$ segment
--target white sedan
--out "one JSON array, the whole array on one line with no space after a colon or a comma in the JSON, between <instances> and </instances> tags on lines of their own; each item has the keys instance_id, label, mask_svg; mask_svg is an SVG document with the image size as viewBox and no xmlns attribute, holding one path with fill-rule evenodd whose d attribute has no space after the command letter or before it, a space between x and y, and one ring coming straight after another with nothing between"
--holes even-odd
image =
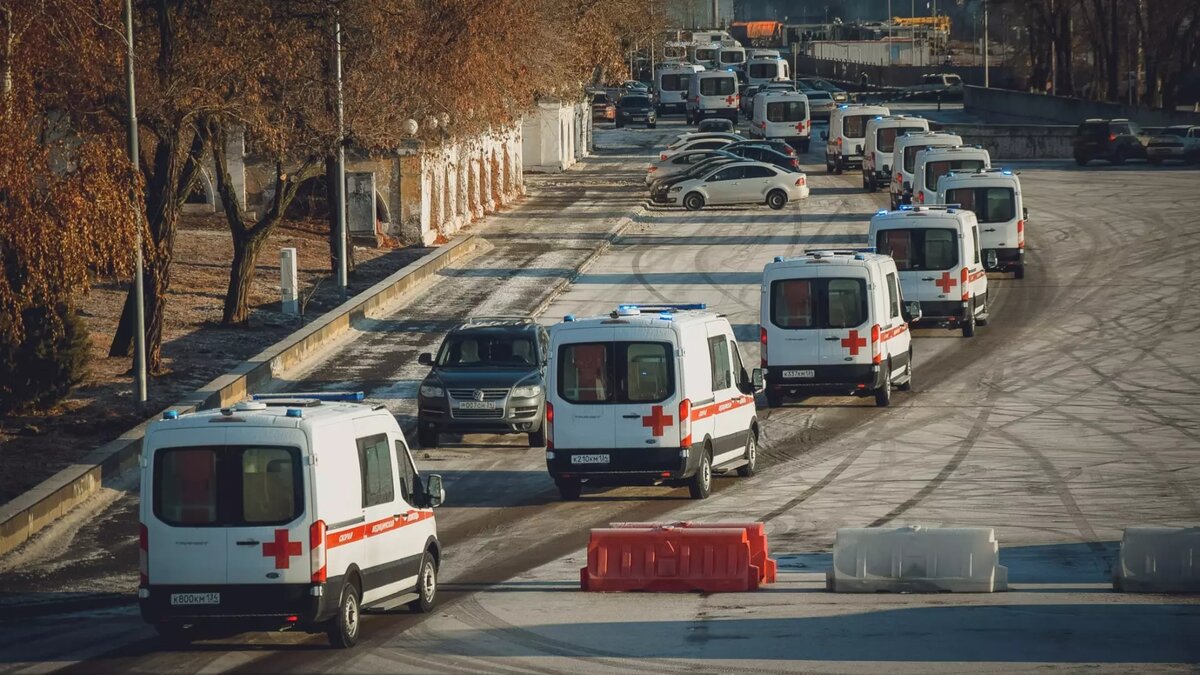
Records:
<instances>
[{"instance_id":1,"label":"white sedan","mask_svg":"<svg viewBox=\"0 0 1200 675\"><path fill-rule=\"evenodd\" d=\"M667 196L670 203L682 205L689 210L698 210L706 205L765 204L776 210L784 208L788 202L807 198L810 194L805 174L785 170L772 165L754 161L745 161L719 166L702 177L685 181L671 187Z\"/></svg>"},{"instance_id":2,"label":"white sedan","mask_svg":"<svg viewBox=\"0 0 1200 675\"><path fill-rule=\"evenodd\" d=\"M718 138L728 140L732 142L746 140L744 137L736 133L728 132L686 132L676 137L668 146L667 150L675 150L689 142L701 139L714 139Z\"/></svg>"},{"instance_id":3,"label":"white sedan","mask_svg":"<svg viewBox=\"0 0 1200 675\"><path fill-rule=\"evenodd\" d=\"M665 162L681 154L692 151L703 150L713 150L718 149L742 139L731 139L719 136L707 136L687 140L677 147L670 147L660 153L658 162Z\"/></svg>"},{"instance_id":4,"label":"white sedan","mask_svg":"<svg viewBox=\"0 0 1200 675\"><path fill-rule=\"evenodd\" d=\"M645 182L648 187L653 181L675 175L688 170L693 166L712 157L725 156L736 159L737 155L718 149L703 149L701 150L688 150L651 163L648 167Z\"/></svg>"}]
</instances>

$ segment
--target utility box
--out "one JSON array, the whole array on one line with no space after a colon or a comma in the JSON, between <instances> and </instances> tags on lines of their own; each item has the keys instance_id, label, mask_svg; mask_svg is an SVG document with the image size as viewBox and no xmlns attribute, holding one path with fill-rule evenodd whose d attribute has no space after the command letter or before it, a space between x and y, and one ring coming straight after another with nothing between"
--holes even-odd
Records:
<instances>
[{"instance_id":1,"label":"utility box","mask_svg":"<svg viewBox=\"0 0 1200 675\"><path fill-rule=\"evenodd\" d=\"M284 314L293 315L299 315L297 256L297 250L293 248L282 248L280 253L281 287L281 309Z\"/></svg>"}]
</instances>

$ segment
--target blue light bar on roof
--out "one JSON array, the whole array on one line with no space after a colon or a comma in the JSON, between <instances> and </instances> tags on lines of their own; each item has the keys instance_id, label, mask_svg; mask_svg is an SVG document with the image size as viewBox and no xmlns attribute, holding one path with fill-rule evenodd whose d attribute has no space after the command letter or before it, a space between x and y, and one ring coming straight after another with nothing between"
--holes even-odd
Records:
<instances>
[{"instance_id":1,"label":"blue light bar on roof","mask_svg":"<svg viewBox=\"0 0 1200 675\"><path fill-rule=\"evenodd\" d=\"M881 209L876 212L876 215L886 215L889 211L886 209Z\"/></svg>"},{"instance_id":2,"label":"blue light bar on roof","mask_svg":"<svg viewBox=\"0 0 1200 675\"><path fill-rule=\"evenodd\" d=\"M327 402L362 402L365 398L365 394L361 391L352 392L348 391L333 392L274 393L266 394L256 394L252 397L254 401L289 400L306 399Z\"/></svg>"}]
</instances>

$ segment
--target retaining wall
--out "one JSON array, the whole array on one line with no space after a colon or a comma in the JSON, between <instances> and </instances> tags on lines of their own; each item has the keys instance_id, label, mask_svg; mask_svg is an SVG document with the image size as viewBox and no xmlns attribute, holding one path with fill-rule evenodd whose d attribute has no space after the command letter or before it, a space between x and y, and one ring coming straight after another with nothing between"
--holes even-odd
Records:
<instances>
[{"instance_id":1,"label":"retaining wall","mask_svg":"<svg viewBox=\"0 0 1200 675\"><path fill-rule=\"evenodd\" d=\"M1047 95L1014 90L968 86L964 90L964 107L967 112L997 122L1013 122L1032 121L1048 124L1061 124L1076 125L1087 118L1128 118L1145 127L1159 127L1180 124L1200 125L1200 113L1169 111L1068 97Z\"/></svg>"},{"instance_id":2,"label":"retaining wall","mask_svg":"<svg viewBox=\"0 0 1200 675\"><path fill-rule=\"evenodd\" d=\"M1061 159L1070 159L1072 155L1072 144L1076 126L1040 125L943 124L931 123L931 128L960 135L966 145L978 145L988 150L994 160Z\"/></svg>"}]
</instances>

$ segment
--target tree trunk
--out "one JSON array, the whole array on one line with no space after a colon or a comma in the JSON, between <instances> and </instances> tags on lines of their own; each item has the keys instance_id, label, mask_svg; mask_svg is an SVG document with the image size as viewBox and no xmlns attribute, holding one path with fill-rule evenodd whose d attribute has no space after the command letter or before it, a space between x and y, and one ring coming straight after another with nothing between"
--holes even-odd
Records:
<instances>
[{"instance_id":1,"label":"tree trunk","mask_svg":"<svg viewBox=\"0 0 1200 675\"><path fill-rule=\"evenodd\" d=\"M223 323L231 325L245 325L249 317L249 295L253 282L257 260L273 226L258 233L249 233L241 235L234 234L234 248L228 288L224 302Z\"/></svg>"}]
</instances>

